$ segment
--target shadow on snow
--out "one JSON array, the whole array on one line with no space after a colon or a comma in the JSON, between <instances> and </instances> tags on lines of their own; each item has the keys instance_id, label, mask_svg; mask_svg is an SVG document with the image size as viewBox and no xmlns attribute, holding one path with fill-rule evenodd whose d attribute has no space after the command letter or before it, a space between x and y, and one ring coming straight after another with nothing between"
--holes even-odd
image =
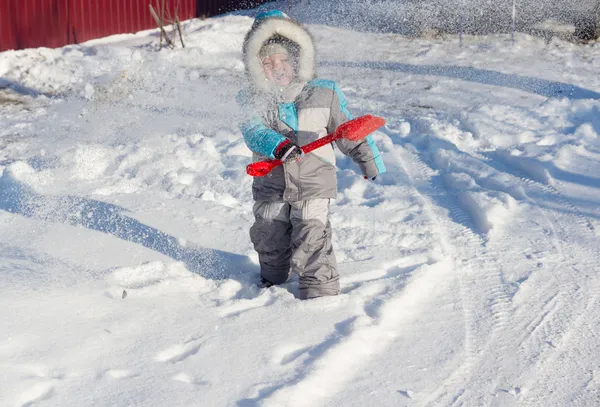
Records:
<instances>
[{"instance_id":1,"label":"shadow on snow","mask_svg":"<svg viewBox=\"0 0 600 407\"><path fill-rule=\"evenodd\" d=\"M15 93L19 95L26 96L31 96L35 97L42 96L52 97L52 95L40 92L32 88L27 87L20 84L16 82L6 78L0 77L0 90L4 89L8 89Z\"/></svg>"},{"instance_id":2,"label":"shadow on snow","mask_svg":"<svg viewBox=\"0 0 600 407\"><path fill-rule=\"evenodd\" d=\"M0 179L0 210L44 221L74 225L109 234L124 240L138 244L163 254L177 261L183 262L189 270L206 278L215 279L228 278L257 268L248 257L215 249L183 246L176 237L167 234L155 228L146 225L131 217L125 215L126 209L109 203L85 198L70 196L45 196L37 193L27 186L15 180L5 173Z\"/></svg>"},{"instance_id":3,"label":"shadow on snow","mask_svg":"<svg viewBox=\"0 0 600 407\"><path fill-rule=\"evenodd\" d=\"M587 99L600 99L600 93L570 84L532 77L501 73L490 70L459 66L427 65L415 65L392 62L367 61L359 62L337 61L325 61L320 65L347 68L363 68L395 71L419 75L438 76L453 78L476 83L512 88L552 98Z\"/></svg>"}]
</instances>

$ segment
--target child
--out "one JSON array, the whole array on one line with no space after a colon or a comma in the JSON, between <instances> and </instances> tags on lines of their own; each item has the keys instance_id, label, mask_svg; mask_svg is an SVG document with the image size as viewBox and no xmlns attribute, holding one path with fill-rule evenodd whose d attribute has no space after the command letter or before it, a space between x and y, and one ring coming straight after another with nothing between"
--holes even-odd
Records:
<instances>
[{"instance_id":1,"label":"child","mask_svg":"<svg viewBox=\"0 0 600 407\"><path fill-rule=\"evenodd\" d=\"M341 124L352 118L346 106L345 97L334 82L315 78L315 52L310 34L280 11L275 10L259 14L245 39L243 50L248 87L239 93L238 100L246 116L241 127L246 144L253 152L253 160L279 159L285 162L266 176L254 178L253 189L255 223L250 230L250 236L259 257L263 286L285 283L293 272L299 275L299 292L302 299L339 294L340 290L338 271L331 241L331 226L329 220L329 206L337 191L337 183L334 147L330 144L305 155L299 147L333 132ZM374 179L385 170L380 154L372 139L368 137L358 142L341 139L335 142L341 152L351 157L359 167L366 179Z\"/></svg>"}]
</instances>

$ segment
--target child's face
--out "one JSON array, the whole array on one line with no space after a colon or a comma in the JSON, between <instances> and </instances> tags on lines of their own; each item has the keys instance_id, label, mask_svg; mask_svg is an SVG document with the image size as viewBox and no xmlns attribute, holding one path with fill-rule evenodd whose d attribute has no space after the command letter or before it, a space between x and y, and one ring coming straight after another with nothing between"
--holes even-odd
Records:
<instances>
[{"instance_id":1,"label":"child's face","mask_svg":"<svg viewBox=\"0 0 600 407\"><path fill-rule=\"evenodd\" d=\"M274 54L267 57L263 58L262 63L263 70L267 79L272 82L280 86L287 86L292 82L294 75L294 69L287 54Z\"/></svg>"}]
</instances>

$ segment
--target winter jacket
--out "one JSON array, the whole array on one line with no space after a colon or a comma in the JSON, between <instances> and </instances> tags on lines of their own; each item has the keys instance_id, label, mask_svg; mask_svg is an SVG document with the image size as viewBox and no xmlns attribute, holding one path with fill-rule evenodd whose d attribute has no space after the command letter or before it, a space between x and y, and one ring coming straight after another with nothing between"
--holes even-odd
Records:
<instances>
[{"instance_id":1,"label":"winter jacket","mask_svg":"<svg viewBox=\"0 0 600 407\"><path fill-rule=\"evenodd\" d=\"M265 12L255 22L244 41L244 57L248 87L238 94L238 101L244 113L244 119L240 127L247 145L253 153L254 162L273 158L277 148L285 139L302 146L333 132L341 124L352 118L345 97L334 81L315 79L315 52L311 37L305 29L280 12L269 15ZM253 184L253 196L256 201L283 201L292 202L320 198L335 198L337 191L337 182L334 146L329 144L308 154L299 161L285 164L276 168L267 176L255 178ZM276 34L296 43L300 49L298 61L297 81L282 89L273 90L268 87L258 54L262 45ZM341 139L335 142L342 153L351 157L365 176L372 178L385 172L385 166L371 136L358 142Z\"/></svg>"}]
</instances>

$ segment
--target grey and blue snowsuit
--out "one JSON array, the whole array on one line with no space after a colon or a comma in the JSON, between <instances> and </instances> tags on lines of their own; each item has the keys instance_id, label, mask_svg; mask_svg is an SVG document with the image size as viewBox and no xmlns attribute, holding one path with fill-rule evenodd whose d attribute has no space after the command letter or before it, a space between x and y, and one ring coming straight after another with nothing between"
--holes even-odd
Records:
<instances>
[{"instance_id":1,"label":"grey and blue snowsuit","mask_svg":"<svg viewBox=\"0 0 600 407\"><path fill-rule=\"evenodd\" d=\"M244 40L244 57L248 87L239 93L238 101L246 115L240 127L247 145L253 153L253 161L272 159L278 146L287 139L301 146L320 138L334 131L339 125L352 118L346 106L346 99L336 84L330 80L315 79L315 52L311 37L305 29L280 12L274 11L260 14ZM329 201L337 196L337 182L334 147L330 144L305 155L299 162L285 163L266 176L254 178L253 190L255 222L250 231L250 237L259 256L262 277L275 284L285 283L290 277L291 272L298 274L300 298L304 299L339 294L340 288L338 271L331 241L331 225L329 219ZM282 36L298 45L299 49L297 80L287 87L275 90L268 88L258 55L262 46L275 35ZM352 158L365 176L372 178L386 171L379 152L371 137L357 142L342 139L335 142L339 150Z\"/></svg>"}]
</instances>

